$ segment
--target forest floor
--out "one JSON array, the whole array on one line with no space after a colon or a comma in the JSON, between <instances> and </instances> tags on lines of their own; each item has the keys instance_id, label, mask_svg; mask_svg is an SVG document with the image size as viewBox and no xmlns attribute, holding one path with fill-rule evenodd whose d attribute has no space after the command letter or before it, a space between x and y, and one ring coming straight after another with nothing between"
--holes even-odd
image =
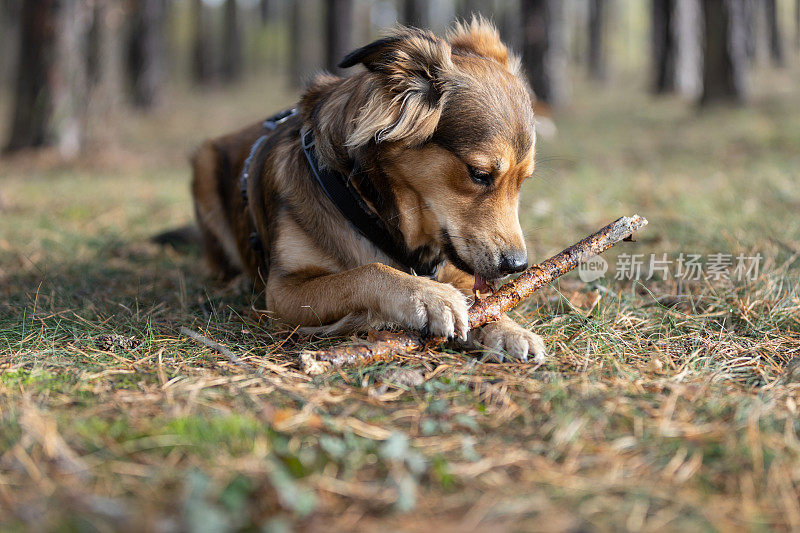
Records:
<instances>
[{"instance_id":1,"label":"forest floor","mask_svg":"<svg viewBox=\"0 0 800 533\"><path fill-rule=\"evenodd\" d=\"M231 92L171 95L168 106L149 116L120 116L94 128L113 127L116 141L67 166L43 155L2 160L0 167L0 529L215 531L250 529L465 531L495 527L511 530L678 531L800 529L800 187L800 80L796 72L778 74L747 108L699 110L676 98L655 99L639 88L621 92L578 85L572 106L557 116L558 137L540 140L537 175L524 186L520 212L532 260L541 260L621 215L640 213L651 221L636 241L609 251L607 276L585 284L574 273L540 292L513 317L543 336L551 354L543 367L497 361L479 354L446 351L308 377L297 368L299 350L343 341L300 338L288 327L257 319L258 298L208 281L196 249L163 248L148 242L152 234L192 221L187 156L200 139L268 114L293 101L275 79L255 80ZM250 365L249 371L179 333L183 326L223 344ZM677 279L680 255L699 254L704 275L697 279ZM630 280L631 254L643 254L642 277ZM757 260L758 272L735 272L739 257ZM646 280L651 253L667 267ZM111 333L121 342L102 342Z\"/></svg>"}]
</instances>

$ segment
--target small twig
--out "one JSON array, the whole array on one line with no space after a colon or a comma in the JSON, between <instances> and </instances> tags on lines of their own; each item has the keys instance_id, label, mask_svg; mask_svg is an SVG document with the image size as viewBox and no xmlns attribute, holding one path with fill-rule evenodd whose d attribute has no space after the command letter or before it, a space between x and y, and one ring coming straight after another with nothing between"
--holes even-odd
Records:
<instances>
[{"instance_id":1,"label":"small twig","mask_svg":"<svg viewBox=\"0 0 800 533\"><path fill-rule=\"evenodd\" d=\"M309 402L304 397L290 390L281 384L276 380L263 375L262 372L240 358L229 349L222 345L198 333L183 326L179 328L180 333L187 336L201 344L225 356L230 362L247 370L252 371L258 375L263 381L277 390L293 399L302 405L306 405Z\"/></svg>"},{"instance_id":2,"label":"small twig","mask_svg":"<svg viewBox=\"0 0 800 533\"><path fill-rule=\"evenodd\" d=\"M579 242L540 264L530 267L514 280L502 286L490 296L477 302L469 309L469 327L473 329L500 318L504 313L512 309L538 289L577 267L581 263L623 241L629 239L633 233L647 225L647 220L639 215L620 218ZM343 345L326 350L302 352L300 356L301 367L305 373L314 375L325 372L331 368L356 363L390 359L400 354L414 352L426 346L437 346L446 340L442 338L432 338L424 340L417 334L406 332L397 333L383 331L370 333L369 344Z\"/></svg>"},{"instance_id":3,"label":"small twig","mask_svg":"<svg viewBox=\"0 0 800 533\"><path fill-rule=\"evenodd\" d=\"M246 368L253 368L249 364L243 361L234 353L224 346L198 333L183 326L181 326L179 330L181 334L185 335L213 350L214 350L228 358L231 363Z\"/></svg>"}]
</instances>

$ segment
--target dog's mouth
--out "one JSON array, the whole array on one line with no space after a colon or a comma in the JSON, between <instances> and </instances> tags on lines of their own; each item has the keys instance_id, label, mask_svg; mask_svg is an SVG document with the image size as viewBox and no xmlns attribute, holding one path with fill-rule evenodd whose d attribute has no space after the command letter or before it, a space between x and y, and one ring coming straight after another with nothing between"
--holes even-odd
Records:
<instances>
[{"instance_id":1,"label":"dog's mouth","mask_svg":"<svg viewBox=\"0 0 800 533\"><path fill-rule=\"evenodd\" d=\"M473 288L473 293L493 293L496 289L499 282L500 278L492 280L485 279L478 274L474 274L475 282Z\"/></svg>"},{"instance_id":2,"label":"dog's mouth","mask_svg":"<svg viewBox=\"0 0 800 533\"><path fill-rule=\"evenodd\" d=\"M501 278L490 278L482 276L480 273L476 272L475 268L462 258L457 251L448 232L445 229L442 234L443 249L448 260L459 269L473 275L475 280L473 291L476 295L480 293L487 294L493 293L497 286Z\"/></svg>"}]
</instances>

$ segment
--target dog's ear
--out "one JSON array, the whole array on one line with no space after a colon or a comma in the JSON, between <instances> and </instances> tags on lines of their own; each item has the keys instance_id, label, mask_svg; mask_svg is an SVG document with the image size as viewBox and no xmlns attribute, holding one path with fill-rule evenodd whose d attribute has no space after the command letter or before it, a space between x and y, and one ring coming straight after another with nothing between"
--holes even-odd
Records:
<instances>
[{"instance_id":1,"label":"dog's ear","mask_svg":"<svg viewBox=\"0 0 800 533\"><path fill-rule=\"evenodd\" d=\"M374 41L367 45L348 54L338 65L339 68L348 68L358 64L362 64L370 70L374 71L379 63L380 54L385 53L400 42L400 36L391 36Z\"/></svg>"},{"instance_id":2,"label":"dog's ear","mask_svg":"<svg viewBox=\"0 0 800 533\"><path fill-rule=\"evenodd\" d=\"M363 145L373 139L377 142L388 141L403 141L409 144L421 144L432 136L440 118L448 90L447 71L453 68L450 45L427 31L410 28L399 28L393 35L374 42L349 54L339 65L344 68L361 63L372 73L373 89L366 96L347 142L348 146L354 147Z\"/></svg>"},{"instance_id":3,"label":"dog's ear","mask_svg":"<svg viewBox=\"0 0 800 533\"><path fill-rule=\"evenodd\" d=\"M509 53L508 49L502 41L498 32L494 25L481 16L473 16L470 22L457 22L448 34L448 40L454 52L470 53L493 60L513 72L518 69L519 60L514 55Z\"/></svg>"}]
</instances>

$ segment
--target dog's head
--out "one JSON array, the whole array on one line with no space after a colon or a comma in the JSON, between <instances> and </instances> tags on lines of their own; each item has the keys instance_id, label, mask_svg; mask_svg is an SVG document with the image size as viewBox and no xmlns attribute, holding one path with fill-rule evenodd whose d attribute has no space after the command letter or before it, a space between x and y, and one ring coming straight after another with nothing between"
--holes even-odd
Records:
<instances>
[{"instance_id":1,"label":"dog's head","mask_svg":"<svg viewBox=\"0 0 800 533\"><path fill-rule=\"evenodd\" d=\"M518 219L518 201L521 183L534 172L535 131L530 89L520 69L519 60L508 52L493 26L481 19L473 19L472 23L459 25L443 40L426 31L405 28L349 54L341 64L342 68L362 63L367 70L355 92L363 95L358 110L350 118L345 141L352 154L369 145L376 147L377 163L391 182L401 220L400 227L412 248L435 241L457 267L489 281L527 267L526 247Z\"/></svg>"}]
</instances>

